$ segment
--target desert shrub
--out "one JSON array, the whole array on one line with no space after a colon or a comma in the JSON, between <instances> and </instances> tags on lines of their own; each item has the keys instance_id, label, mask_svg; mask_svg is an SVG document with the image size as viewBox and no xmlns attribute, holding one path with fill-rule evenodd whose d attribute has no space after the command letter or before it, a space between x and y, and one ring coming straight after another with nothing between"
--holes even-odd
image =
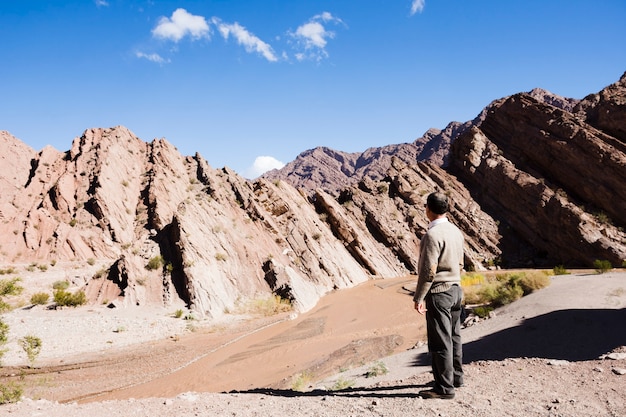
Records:
<instances>
[{"instance_id":1,"label":"desert shrub","mask_svg":"<svg viewBox=\"0 0 626 417\"><path fill-rule=\"evenodd\" d=\"M296 375L292 383L292 390L297 391L303 391L307 387L310 382L312 378L312 375L308 372L306 371Z\"/></svg>"},{"instance_id":2,"label":"desert shrub","mask_svg":"<svg viewBox=\"0 0 626 417\"><path fill-rule=\"evenodd\" d=\"M42 346L42 342L40 338L32 335L27 335L20 339L19 340L20 345L27 355L29 362L33 365L37 357L41 351Z\"/></svg>"},{"instance_id":3,"label":"desert shrub","mask_svg":"<svg viewBox=\"0 0 626 417\"><path fill-rule=\"evenodd\" d=\"M594 264L595 271L601 274L609 271L612 269L612 265L610 261L606 260L602 260L596 259L593 264Z\"/></svg>"},{"instance_id":4,"label":"desert shrub","mask_svg":"<svg viewBox=\"0 0 626 417\"><path fill-rule=\"evenodd\" d=\"M387 374L389 372L387 367L386 366L382 361L378 361L369 368L365 375L366 378L369 378Z\"/></svg>"},{"instance_id":5,"label":"desert shrub","mask_svg":"<svg viewBox=\"0 0 626 417\"><path fill-rule=\"evenodd\" d=\"M55 303L59 306L66 306L75 307L81 305L86 304L86 297L85 292L81 290L74 293L61 289L59 289L54 291L54 299Z\"/></svg>"},{"instance_id":6,"label":"desert shrub","mask_svg":"<svg viewBox=\"0 0 626 417\"><path fill-rule=\"evenodd\" d=\"M331 391L338 391L350 388L355 385L355 381L351 380L347 380L342 378L339 378L331 388Z\"/></svg>"},{"instance_id":7,"label":"desert shrub","mask_svg":"<svg viewBox=\"0 0 626 417\"><path fill-rule=\"evenodd\" d=\"M12 403L16 403L20 401L23 393L23 387L19 385L12 382L5 384L0 384L0 405Z\"/></svg>"},{"instance_id":8,"label":"desert shrub","mask_svg":"<svg viewBox=\"0 0 626 417\"><path fill-rule=\"evenodd\" d=\"M569 274L569 273L563 265L558 265L554 267L553 270L554 275L564 275Z\"/></svg>"},{"instance_id":9,"label":"desert shrub","mask_svg":"<svg viewBox=\"0 0 626 417\"><path fill-rule=\"evenodd\" d=\"M511 279L511 280L503 282L499 284L495 283L491 285L487 285L483 288L482 295L485 302L494 306L495 307L503 306L517 300L523 296L523 289L517 284L515 279Z\"/></svg>"},{"instance_id":10,"label":"desert shrub","mask_svg":"<svg viewBox=\"0 0 626 417\"><path fill-rule=\"evenodd\" d=\"M480 282L471 276L462 281L462 285L473 284L464 287L464 299L466 304L474 304L486 306L497 307L508 304L538 289L546 287L550 283L550 279L546 272L540 271L531 271L527 272L519 272L504 274L500 274ZM483 315L487 315L490 311L485 311Z\"/></svg>"},{"instance_id":11,"label":"desert shrub","mask_svg":"<svg viewBox=\"0 0 626 417\"><path fill-rule=\"evenodd\" d=\"M0 280L0 297L11 295L20 295L24 288L18 284L21 280L21 278L17 277L10 279L4 279Z\"/></svg>"},{"instance_id":12,"label":"desert shrub","mask_svg":"<svg viewBox=\"0 0 626 417\"><path fill-rule=\"evenodd\" d=\"M485 276L479 273L474 272L470 272L465 274L461 277L461 286L465 288L466 287L468 287L483 284L486 280Z\"/></svg>"},{"instance_id":13,"label":"desert shrub","mask_svg":"<svg viewBox=\"0 0 626 417\"><path fill-rule=\"evenodd\" d=\"M174 314L175 319L176 318L180 318L182 317L184 313L182 309L177 309Z\"/></svg>"},{"instance_id":14,"label":"desert shrub","mask_svg":"<svg viewBox=\"0 0 626 417\"><path fill-rule=\"evenodd\" d=\"M4 354L7 350L2 348L2 346L6 344L8 340L9 327L0 317L0 366L2 361L1 361Z\"/></svg>"},{"instance_id":15,"label":"desert shrub","mask_svg":"<svg viewBox=\"0 0 626 417\"><path fill-rule=\"evenodd\" d=\"M69 281L65 280L58 280L60 281L56 281L52 284L52 288L55 290L64 290L68 289L70 285Z\"/></svg>"},{"instance_id":16,"label":"desert shrub","mask_svg":"<svg viewBox=\"0 0 626 417\"><path fill-rule=\"evenodd\" d=\"M159 255L152 257L148 262L145 269L151 270L155 270L159 269L163 267L164 263L163 257Z\"/></svg>"},{"instance_id":17,"label":"desert shrub","mask_svg":"<svg viewBox=\"0 0 626 417\"><path fill-rule=\"evenodd\" d=\"M259 314L265 316L272 316L272 315L291 310L292 306L289 300L284 299L277 295L264 299L260 299L254 300L249 304L248 309L250 313Z\"/></svg>"},{"instance_id":18,"label":"desert shrub","mask_svg":"<svg viewBox=\"0 0 626 417\"><path fill-rule=\"evenodd\" d=\"M44 305L48 303L49 298L49 294L43 292L40 292L33 294L30 299L31 304L38 305Z\"/></svg>"},{"instance_id":19,"label":"desert shrub","mask_svg":"<svg viewBox=\"0 0 626 417\"><path fill-rule=\"evenodd\" d=\"M93 258L88 258L87 261L88 265L93 266L96 262L97 261Z\"/></svg>"},{"instance_id":20,"label":"desert shrub","mask_svg":"<svg viewBox=\"0 0 626 417\"><path fill-rule=\"evenodd\" d=\"M516 284L520 286L523 291L523 295L527 295L539 289L544 288L549 285L550 281L550 277L546 273L542 271L530 271L521 274L516 280Z\"/></svg>"},{"instance_id":21,"label":"desert shrub","mask_svg":"<svg viewBox=\"0 0 626 417\"><path fill-rule=\"evenodd\" d=\"M476 315L482 318L485 318L489 316L489 313L494 310L494 308L489 306L479 306L472 309L472 312Z\"/></svg>"},{"instance_id":22,"label":"desert shrub","mask_svg":"<svg viewBox=\"0 0 626 417\"><path fill-rule=\"evenodd\" d=\"M14 267L10 267L6 269L0 269L0 275L11 274L13 274L17 272Z\"/></svg>"}]
</instances>

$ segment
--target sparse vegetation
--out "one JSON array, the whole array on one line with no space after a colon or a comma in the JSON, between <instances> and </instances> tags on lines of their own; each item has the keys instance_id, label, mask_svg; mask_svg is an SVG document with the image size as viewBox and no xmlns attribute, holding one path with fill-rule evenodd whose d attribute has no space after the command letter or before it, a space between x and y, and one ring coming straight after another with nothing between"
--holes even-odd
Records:
<instances>
[{"instance_id":1,"label":"sparse vegetation","mask_svg":"<svg viewBox=\"0 0 626 417\"><path fill-rule=\"evenodd\" d=\"M4 301L4 296L15 295L19 295L23 291L23 287L18 284L22 279L18 277L10 279L4 279L0 280L0 312L8 311L11 308L9 304Z\"/></svg>"},{"instance_id":2,"label":"sparse vegetation","mask_svg":"<svg viewBox=\"0 0 626 417\"><path fill-rule=\"evenodd\" d=\"M40 292L33 294L30 299L31 304L36 305L44 305L48 303L50 297L49 294L43 292Z\"/></svg>"},{"instance_id":3,"label":"sparse vegetation","mask_svg":"<svg viewBox=\"0 0 626 417\"><path fill-rule=\"evenodd\" d=\"M543 271L529 271L525 272L518 272L503 274L498 274L493 277L488 278L476 273L466 274L462 279L462 285L464 289L465 299L465 304L478 305L472 309L475 314L481 317L486 317L493 309L510 303L538 289L543 288L549 285L550 279L547 273Z\"/></svg>"},{"instance_id":4,"label":"sparse vegetation","mask_svg":"<svg viewBox=\"0 0 626 417\"><path fill-rule=\"evenodd\" d=\"M85 292L81 290L74 293L72 293L63 289L58 289L54 291L54 302L59 306L66 306L75 307L86 304L87 301Z\"/></svg>"},{"instance_id":5,"label":"sparse vegetation","mask_svg":"<svg viewBox=\"0 0 626 417\"><path fill-rule=\"evenodd\" d=\"M53 290L64 290L68 289L70 285L69 281L65 280L58 280L60 281L55 281L52 285Z\"/></svg>"},{"instance_id":6,"label":"sparse vegetation","mask_svg":"<svg viewBox=\"0 0 626 417\"><path fill-rule=\"evenodd\" d=\"M6 384L0 384L0 405L12 403L16 403L20 401L23 393L23 387L13 382L10 382Z\"/></svg>"},{"instance_id":7,"label":"sparse vegetation","mask_svg":"<svg viewBox=\"0 0 626 417\"><path fill-rule=\"evenodd\" d=\"M179 309L175 311L174 316L176 318L180 318L182 317L184 313L182 309Z\"/></svg>"},{"instance_id":8,"label":"sparse vegetation","mask_svg":"<svg viewBox=\"0 0 626 417\"><path fill-rule=\"evenodd\" d=\"M96 261L94 258L88 258L87 261L88 265L92 266L95 265Z\"/></svg>"},{"instance_id":9,"label":"sparse vegetation","mask_svg":"<svg viewBox=\"0 0 626 417\"><path fill-rule=\"evenodd\" d=\"M350 388L355 385L355 381L351 380L347 380L342 378L339 378L331 388L331 391L338 391Z\"/></svg>"},{"instance_id":10,"label":"sparse vegetation","mask_svg":"<svg viewBox=\"0 0 626 417\"><path fill-rule=\"evenodd\" d=\"M19 338L19 343L22 348L27 355L27 356L32 368L37 357L41 351L42 346L42 342L40 338L32 335L27 335L20 339Z\"/></svg>"},{"instance_id":11,"label":"sparse vegetation","mask_svg":"<svg viewBox=\"0 0 626 417\"><path fill-rule=\"evenodd\" d=\"M0 318L0 364L1 366L2 358L7 350L2 347L3 346L7 343L8 339L9 326Z\"/></svg>"},{"instance_id":12,"label":"sparse vegetation","mask_svg":"<svg viewBox=\"0 0 626 417\"><path fill-rule=\"evenodd\" d=\"M607 260L602 260L596 259L593 264L596 271L600 274L610 271L613 268L611 262Z\"/></svg>"},{"instance_id":13,"label":"sparse vegetation","mask_svg":"<svg viewBox=\"0 0 626 417\"><path fill-rule=\"evenodd\" d=\"M215 255L215 259L218 261L225 261L227 260L227 256L225 254L221 253L216 253Z\"/></svg>"},{"instance_id":14,"label":"sparse vegetation","mask_svg":"<svg viewBox=\"0 0 626 417\"><path fill-rule=\"evenodd\" d=\"M70 220L69 224L71 227L75 227L77 223L77 220L74 218Z\"/></svg>"},{"instance_id":15,"label":"sparse vegetation","mask_svg":"<svg viewBox=\"0 0 626 417\"><path fill-rule=\"evenodd\" d=\"M264 316L271 316L283 312L290 311L292 308L290 301L282 298L277 295L275 295L268 298L252 300L248 302L244 310L248 313Z\"/></svg>"},{"instance_id":16,"label":"sparse vegetation","mask_svg":"<svg viewBox=\"0 0 626 417\"><path fill-rule=\"evenodd\" d=\"M308 386L312 379L312 375L308 372L306 371L296 375L292 383L292 390L301 392L304 391L307 386Z\"/></svg>"},{"instance_id":17,"label":"sparse vegetation","mask_svg":"<svg viewBox=\"0 0 626 417\"><path fill-rule=\"evenodd\" d=\"M145 269L151 270L155 270L159 269L163 267L164 263L163 257L159 255L152 257L148 262Z\"/></svg>"},{"instance_id":18,"label":"sparse vegetation","mask_svg":"<svg viewBox=\"0 0 626 417\"><path fill-rule=\"evenodd\" d=\"M569 273L563 265L558 265L554 267L553 270L554 275L564 275L569 274Z\"/></svg>"},{"instance_id":19,"label":"sparse vegetation","mask_svg":"<svg viewBox=\"0 0 626 417\"><path fill-rule=\"evenodd\" d=\"M386 366L382 361L378 361L369 368L365 375L366 378L369 378L384 375L388 373L389 372L387 367Z\"/></svg>"}]
</instances>

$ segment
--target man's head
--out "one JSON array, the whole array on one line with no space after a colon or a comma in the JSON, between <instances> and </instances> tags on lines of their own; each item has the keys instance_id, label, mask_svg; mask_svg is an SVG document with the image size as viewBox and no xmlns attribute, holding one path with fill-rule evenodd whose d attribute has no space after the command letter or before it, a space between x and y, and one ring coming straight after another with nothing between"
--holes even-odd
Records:
<instances>
[{"instance_id":1,"label":"man's head","mask_svg":"<svg viewBox=\"0 0 626 417\"><path fill-rule=\"evenodd\" d=\"M429 210L436 215L442 215L448 211L449 207L448 199L446 195L442 193L438 192L434 192L428 195L426 205Z\"/></svg>"}]
</instances>

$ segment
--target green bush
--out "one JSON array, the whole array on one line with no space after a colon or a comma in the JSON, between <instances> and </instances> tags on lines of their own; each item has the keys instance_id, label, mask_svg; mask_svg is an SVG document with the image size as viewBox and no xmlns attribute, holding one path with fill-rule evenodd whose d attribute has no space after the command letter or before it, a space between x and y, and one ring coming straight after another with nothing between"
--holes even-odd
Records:
<instances>
[{"instance_id":1,"label":"green bush","mask_svg":"<svg viewBox=\"0 0 626 417\"><path fill-rule=\"evenodd\" d=\"M553 271L554 275L564 275L569 274L569 273L563 265L558 265L553 268Z\"/></svg>"},{"instance_id":2,"label":"green bush","mask_svg":"<svg viewBox=\"0 0 626 417\"><path fill-rule=\"evenodd\" d=\"M387 367L386 366L382 361L378 361L373 365L371 366L367 372L366 371L365 377L368 378L379 376L387 374L389 372Z\"/></svg>"},{"instance_id":3,"label":"green bush","mask_svg":"<svg viewBox=\"0 0 626 417\"><path fill-rule=\"evenodd\" d=\"M596 259L594 262L594 267L596 271L597 272L601 274L609 271L613 268L611 262L607 260L600 260Z\"/></svg>"},{"instance_id":4,"label":"green bush","mask_svg":"<svg viewBox=\"0 0 626 417\"><path fill-rule=\"evenodd\" d=\"M86 304L86 297L85 292L81 290L75 293L72 293L63 289L59 289L54 291L54 299L55 303L59 306L68 306L75 307L81 305Z\"/></svg>"},{"instance_id":5,"label":"green bush","mask_svg":"<svg viewBox=\"0 0 626 417\"><path fill-rule=\"evenodd\" d=\"M20 295L24 288L17 284L21 281L21 278L17 277L10 279L4 279L0 280L0 298L9 295Z\"/></svg>"},{"instance_id":6,"label":"green bush","mask_svg":"<svg viewBox=\"0 0 626 417\"><path fill-rule=\"evenodd\" d=\"M478 304L483 305L484 309L479 312L475 308L473 312L482 317L488 315L489 311L495 307L499 307L510 303L538 289L546 287L551 282L549 277L544 271L531 271L527 272L519 272L503 274L499 274L494 277L486 279L474 279L471 275L462 280L462 285L464 289L464 299L466 304ZM484 307L489 305L490 309Z\"/></svg>"},{"instance_id":7,"label":"green bush","mask_svg":"<svg viewBox=\"0 0 626 417\"><path fill-rule=\"evenodd\" d=\"M16 403L20 401L23 393L23 389L20 385L10 382L6 384L0 384L0 405L12 403Z\"/></svg>"},{"instance_id":8,"label":"green bush","mask_svg":"<svg viewBox=\"0 0 626 417\"><path fill-rule=\"evenodd\" d=\"M151 258L148 262L146 266L146 269L151 270L156 270L162 268L164 264L164 261L161 255L157 255L157 256Z\"/></svg>"},{"instance_id":9,"label":"green bush","mask_svg":"<svg viewBox=\"0 0 626 417\"><path fill-rule=\"evenodd\" d=\"M60 281L56 281L52 284L52 288L55 290L64 290L68 289L70 285L69 281L65 280L58 280Z\"/></svg>"},{"instance_id":10,"label":"green bush","mask_svg":"<svg viewBox=\"0 0 626 417\"><path fill-rule=\"evenodd\" d=\"M43 292L39 292L32 295L30 299L31 304L38 305L44 305L48 303L49 299L49 294Z\"/></svg>"},{"instance_id":11,"label":"green bush","mask_svg":"<svg viewBox=\"0 0 626 417\"><path fill-rule=\"evenodd\" d=\"M527 295L539 289L546 287L550 284L550 277L545 273L541 271L530 271L525 273L521 274L516 282L521 287L523 291L523 295Z\"/></svg>"},{"instance_id":12,"label":"green bush","mask_svg":"<svg viewBox=\"0 0 626 417\"><path fill-rule=\"evenodd\" d=\"M29 362L33 365L37 357L41 351L42 346L42 342L40 338L32 335L27 335L20 339L19 340L20 345L27 355Z\"/></svg>"}]
</instances>

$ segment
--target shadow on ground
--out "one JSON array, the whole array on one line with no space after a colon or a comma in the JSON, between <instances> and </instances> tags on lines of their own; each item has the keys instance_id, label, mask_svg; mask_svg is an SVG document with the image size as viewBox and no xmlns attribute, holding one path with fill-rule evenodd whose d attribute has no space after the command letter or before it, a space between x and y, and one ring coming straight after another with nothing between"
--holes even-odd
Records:
<instances>
[{"instance_id":1,"label":"shadow on ground","mask_svg":"<svg viewBox=\"0 0 626 417\"><path fill-rule=\"evenodd\" d=\"M527 357L576 361L594 360L620 346L626 346L626 309L617 310L611 309L571 309L556 311L524 320L521 325L506 329L486 336L478 340L463 345L464 363L468 363L483 360L500 360ZM421 353L414 359L413 366L422 366L431 363L427 353Z\"/></svg>"}]
</instances>

